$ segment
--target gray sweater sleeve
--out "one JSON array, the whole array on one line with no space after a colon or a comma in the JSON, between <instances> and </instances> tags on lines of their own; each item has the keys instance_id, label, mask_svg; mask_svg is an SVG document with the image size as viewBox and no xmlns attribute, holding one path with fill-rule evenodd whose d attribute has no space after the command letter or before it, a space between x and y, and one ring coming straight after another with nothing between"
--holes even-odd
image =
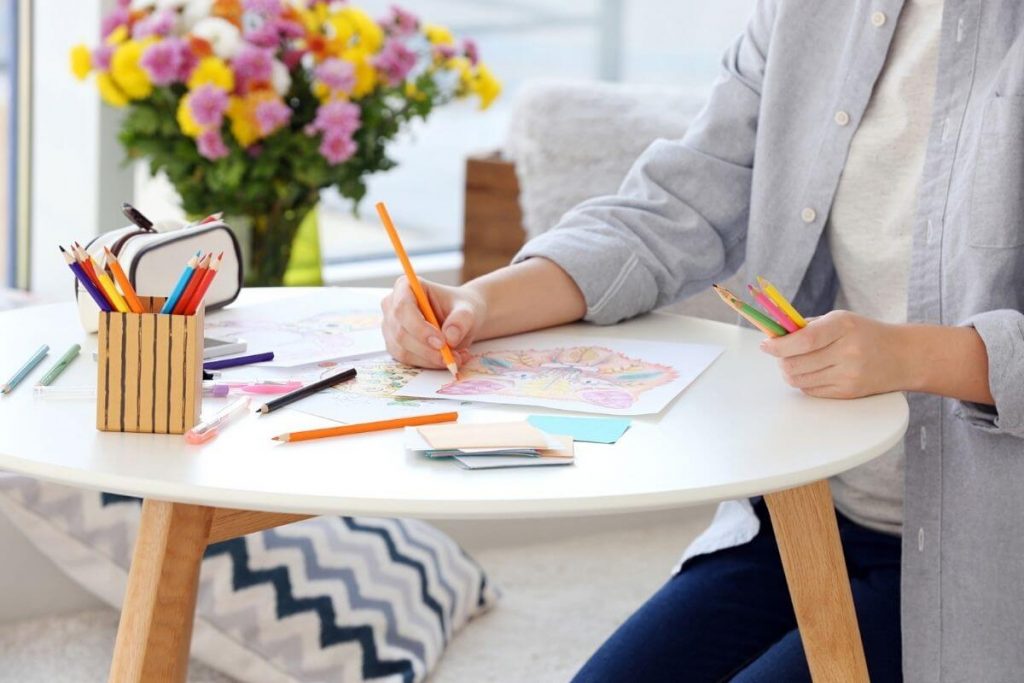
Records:
<instances>
[{"instance_id":1,"label":"gray sweater sleeve","mask_svg":"<svg viewBox=\"0 0 1024 683\"><path fill-rule=\"evenodd\" d=\"M984 342L988 356L990 389L995 402L994 407L965 402L961 403L957 414L974 426L986 431L1011 435L1024 438L1024 314L1015 310L1004 309L980 313L969 318L965 323L975 328Z\"/></svg>"},{"instance_id":2,"label":"gray sweater sleeve","mask_svg":"<svg viewBox=\"0 0 1024 683\"><path fill-rule=\"evenodd\" d=\"M746 29L723 57L723 70L706 105L681 140L654 142L633 165L616 195L588 200L566 213L557 226L527 243L512 262L540 256L555 262L571 276L586 297L586 320L604 324L614 323L698 292L735 272L744 260L760 94L774 11L772 0L761 0Z\"/></svg>"}]
</instances>

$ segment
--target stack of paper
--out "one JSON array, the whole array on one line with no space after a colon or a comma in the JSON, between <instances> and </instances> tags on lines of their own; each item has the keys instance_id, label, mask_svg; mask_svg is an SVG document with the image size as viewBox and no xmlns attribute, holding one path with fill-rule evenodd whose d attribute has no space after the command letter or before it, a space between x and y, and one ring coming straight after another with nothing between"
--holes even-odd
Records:
<instances>
[{"instance_id":1,"label":"stack of paper","mask_svg":"<svg viewBox=\"0 0 1024 683\"><path fill-rule=\"evenodd\" d=\"M572 437L547 434L524 421L518 422L484 423L450 423L405 428L405 447L410 451L431 458L452 458L466 469L490 469L494 468L568 465L574 462Z\"/></svg>"}]
</instances>

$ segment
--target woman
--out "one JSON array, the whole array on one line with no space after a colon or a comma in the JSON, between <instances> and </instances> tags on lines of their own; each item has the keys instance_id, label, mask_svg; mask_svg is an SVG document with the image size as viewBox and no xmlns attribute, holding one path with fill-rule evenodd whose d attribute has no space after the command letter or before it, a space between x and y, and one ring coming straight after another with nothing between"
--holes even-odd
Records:
<instances>
[{"instance_id":1,"label":"woman","mask_svg":"<svg viewBox=\"0 0 1024 683\"><path fill-rule=\"evenodd\" d=\"M904 442L887 455L830 481L872 681L1016 680L1024 668L1024 534L1019 533L1024 479L1024 32L1024 9L1018 2L966 0L760 0L745 32L726 54L709 102L681 141L656 141L638 160L616 195L588 201L568 213L556 228L528 243L510 266L460 287L428 286L446 338L464 358L470 342L578 320L611 324L702 290L746 264L750 273L765 273L805 313L820 316L798 333L764 342L761 349L777 358L784 381L813 396L843 399L899 390L909 392L910 425ZM576 677L578 681L809 680L770 525L761 502L724 503L711 527L689 548L682 569L606 642ZM395 359L426 367L441 367L439 333L424 322L404 281L384 301L386 340Z\"/></svg>"}]
</instances>

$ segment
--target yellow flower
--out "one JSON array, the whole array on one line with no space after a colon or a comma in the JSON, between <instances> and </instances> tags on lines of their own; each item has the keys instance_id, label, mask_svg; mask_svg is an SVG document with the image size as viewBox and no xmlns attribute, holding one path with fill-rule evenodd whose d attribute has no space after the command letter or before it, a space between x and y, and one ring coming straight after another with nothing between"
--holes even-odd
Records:
<instances>
[{"instance_id":1,"label":"yellow flower","mask_svg":"<svg viewBox=\"0 0 1024 683\"><path fill-rule=\"evenodd\" d=\"M352 99L359 99L371 93L377 85L378 75L368 55L362 49L352 48L343 53L342 58L352 63L355 68L355 83L351 93Z\"/></svg>"},{"instance_id":2,"label":"yellow flower","mask_svg":"<svg viewBox=\"0 0 1024 683\"><path fill-rule=\"evenodd\" d=\"M477 94L480 99L480 106L481 110L487 109L500 94L502 90L501 82L496 78L491 70L482 63L478 63L473 85L471 89Z\"/></svg>"},{"instance_id":3,"label":"yellow flower","mask_svg":"<svg viewBox=\"0 0 1024 683\"><path fill-rule=\"evenodd\" d=\"M474 76L471 62L467 57L452 57L445 62L444 67L449 70L456 72L459 76L459 92L462 96L469 92L473 92Z\"/></svg>"},{"instance_id":4,"label":"yellow flower","mask_svg":"<svg viewBox=\"0 0 1024 683\"><path fill-rule=\"evenodd\" d=\"M426 24L423 28L424 33L431 44L436 45L453 45L455 41L451 31L446 27L435 24Z\"/></svg>"},{"instance_id":5,"label":"yellow flower","mask_svg":"<svg viewBox=\"0 0 1024 683\"><path fill-rule=\"evenodd\" d=\"M220 58L211 56L202 59L194 69L187 84L189 89L193 90L205 84L212 84L230 93L234 90L234 74L230 67Z\"/></svg>"},{"instance_id":6,"label":"yellow flower","mask_svg":"<svg viewBox=\"0 0 1024 683\"><path fill-rule=\"evenodd\" d=\"M147 73L139 64L143 50L151 41L142 42L133 40L129 40L119 45L115 50L111 58L110 73L115 82L128 98L133 100L147 98L152 92L153 86Z\"/></svg>"},{"instance_id":7,"label":"yellow flower","mask_svg":"<svg viewBox=\"0 0 1024 683\"><path fill-rule=\"evenodd\" d=\"M123 107L128 104L128 98L108 73L99 73L97 76L97 85L101 98L110 105L116 107Z\"/></svg>"},{"instance_id":8,"label":"yellow flower","mask_svg":"<svg viewBox=\"0 0 1024 683\"><path fill-rule=\"evenodd\" d=\"M84 80L90 71L92 66L92 60L91 53L87 46L80 44L73 47L70 54L71 71L78 80Z\"/></svg>"},{"instance_id":9,"label":"yellow flower","mask_svg":"<svg viewBox=\"0 0 1024 683\"><path fill-rule=\"evenodd\" d=\"M110 46L117 46L129 38L128 27L122 24L113 30L107 37L105 43Z\"/></svg>"},{"instance_id":10,"label":"yellow flower","mask_svg":"<svg viewBox=\"0 0 1024 683\"><path fill-rule=\"evenodd\" d=\"M383 30L370 16L360 9L351 6L347 6L328 16L326 23L330 28L331 32L328 42L331 52L339 55L345 53L351 49L358 49L367 54L374 54L380 50L383 44L384 36Z\"/></svg>"},{"instance_id":11,"label":"yellow flower","mask_svg":"<svg viewBox=\"0 0 1024 683\"><path fill-rule=\"evenodd\" d=\"M180 100L176 114L177 121L180 128L185 135L196 138L204 132L204 128L196 122L192 114L190 104L190 99L191 95L186 95Z\"/></svg>"},{"instance_id":12,"label":"yellow flower","mask_svg":"<svg viewBox=\"0 0 1024 683\"><path fill-rule=\"evenodd\" d=\"M424 101L428 96L412 81L406 81L404 88L404 93L406 98L415 101Z\"/></svg>"},{"instance_id":13,"label":"yellow flower","mask_svg":"<svg viewBox=\"0 0 1024 683\"><path fill-rule=\"evenodd\" d=\"M230 121L231 132L242 147L248 147L260 138L260 131L254 115L254 103L247 98L232 96L229 101L226 113Z\"/></svg>"}]
</instances>

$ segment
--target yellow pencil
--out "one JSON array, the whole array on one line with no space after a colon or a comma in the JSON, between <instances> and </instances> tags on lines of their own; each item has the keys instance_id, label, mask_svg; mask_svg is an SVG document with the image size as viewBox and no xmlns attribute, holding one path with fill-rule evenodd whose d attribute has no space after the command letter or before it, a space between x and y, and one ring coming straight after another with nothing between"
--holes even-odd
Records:
<instances>
[{"instance_id":1,"label":"yellow pencil","mask_svg":"<svg viewBox=\"0 0 1024 683\"><path fill-rule=\"evenodd\" d=\"M757 279L759 285L764 294L768 296L780 309L788 315L797 326L801 328L806 327L807 321L803 317L792 305L772 284L762 277L758 276Z\"/></svg>"},{"instance_id":2,"label":"yellow pencil","mask_svg":"<svg viewBox=\"0 0 1024 683\"><path fill-rule=\"evenodd\" d=\"M128 278L121 267L117 258L109 249L105 247L105 255L106 261L115 277L122 290L126 302L130 310L135 313L141 313L146 312L142 304Z\"/></svg>"},{"instance_id":3,"label":"yellow pencil","mask_svg":"<svg viewBox=\"0 0 1024 683\"><path fill-rule=\"evenodd\" d=\"M95 271L98 280L104 292L118 312L131 312L126 302L117 290L112 280L94 259L90 256L90 261Z\"/></svg>"}]
</instances>

